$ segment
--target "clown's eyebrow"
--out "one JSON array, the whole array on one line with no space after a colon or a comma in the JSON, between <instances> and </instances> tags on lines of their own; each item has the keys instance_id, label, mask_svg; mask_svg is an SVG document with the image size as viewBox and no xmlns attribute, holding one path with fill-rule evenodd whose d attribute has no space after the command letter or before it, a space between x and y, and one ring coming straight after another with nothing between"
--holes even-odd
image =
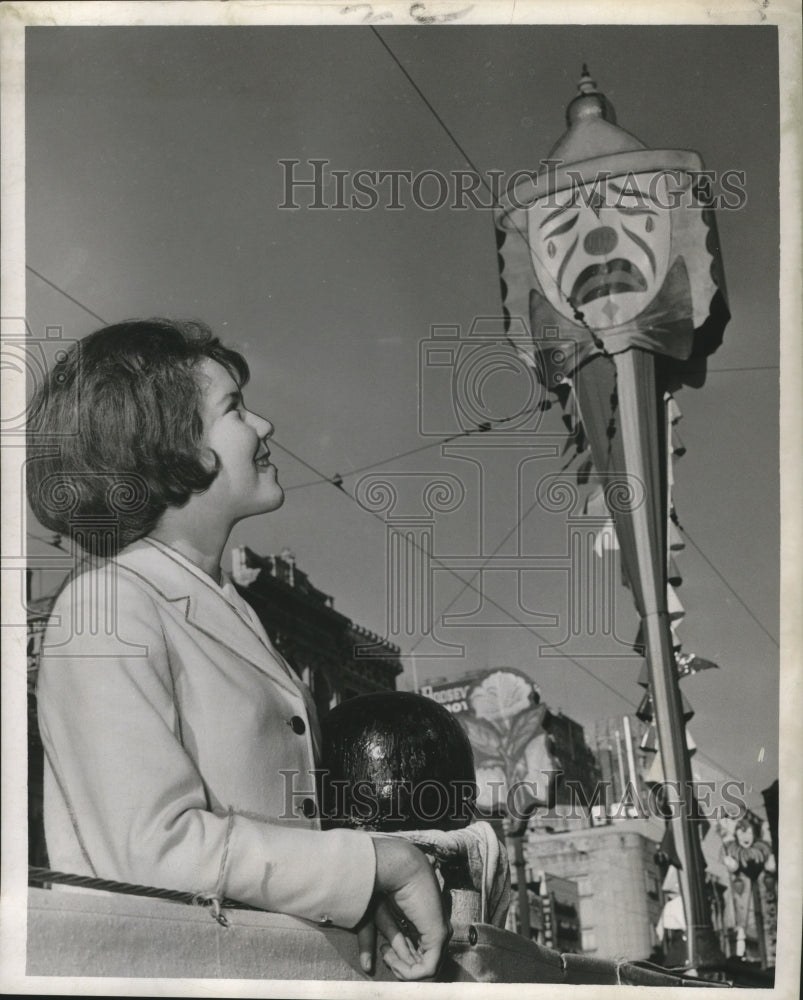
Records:
<instances>
[{"instance_id":1,"label":"clown's eyebrow","mask_svg":"<svg viewBox=\"0 0 803 1000\"><path fill-rule=\"evenodd\" d=\"M575 207L575 201L573 200L565 205L559 207L550 213L539 225L539 229L541 229L563 213L571 208Z\"/></svg>"},{"instance_id":2,"label":"clown's eyebrow","mask_svg":"<svg viewBox=\"0 0 803 1000\"><path fill-rule=\"evenodd\" d=\"M578 221L579 213L578 213L549 233L544 238L548 239L555 236L564 234L572 229Z\"/></svg>"},{"instance_id":3,"label":"clown's eyebrow","mask_svg":"<svg viewBox=\"0 0 803 1000\"><path fill-rule=\"evenodd\" d=\"M621 205L618 200L613 207L618 211L624 214L643 214L657 215L657 212L647 207L640 207L650 204L649 195L637 188L634 190L621 188L609 181L610 188L615 192L626 197L632 197L640 200L641 205L633 206Z\"/></svg>"},{"instance_id":4,"label":"clown's eyebrow","mask_svg":"<svg viewBox=\"0 0 803 1000\"><path fill-rule=\"evenodd\" d=\"M617 193L639 197L647 200L648 194L635 187L635 190L627 189L618 186L610 180L608 183L611 189Z\"/></svg>"}]
</instances>

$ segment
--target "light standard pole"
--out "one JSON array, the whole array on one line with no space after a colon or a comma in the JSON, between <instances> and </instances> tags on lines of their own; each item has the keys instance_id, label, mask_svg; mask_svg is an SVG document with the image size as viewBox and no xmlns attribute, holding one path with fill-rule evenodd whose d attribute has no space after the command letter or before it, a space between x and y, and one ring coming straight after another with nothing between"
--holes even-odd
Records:
<instances>
[{"instance_id":1,"label":"light standard pole","mask_svg":"<svg viewBox=\"0 0 803 1000\"><path fill-rule=\"evenodd\" d=\"M698 180L703 175L700 155L688 150L650 149L616 123L614 110L584 68L578 94L567 107L567 130L533 176L517 181L496 212L497 242L504 307L507 324L524 323L532 337L532 344L513 343L563 405L575 403L616 528L622 562L640 618L666 788L672 792L670 826L676 850L687 937L687 969L721 962L705 896L703 856L693 813L691 774L668 603L668 497L667 398L683 385L700 386L704 380L706 356L718 347L729 318L715 225L709 201Z\"/></svg>"}]
</instances>

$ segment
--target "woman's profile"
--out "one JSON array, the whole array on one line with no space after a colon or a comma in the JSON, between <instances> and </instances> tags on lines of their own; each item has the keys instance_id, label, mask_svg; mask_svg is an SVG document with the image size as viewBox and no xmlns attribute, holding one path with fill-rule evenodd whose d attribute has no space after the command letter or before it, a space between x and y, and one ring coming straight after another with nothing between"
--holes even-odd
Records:
<instances>
[{"instance_id":1,"label":"woman's profile","mask_svg":"<svg viewBox=\"0 0 803 1000\"><path fill-rule=\"evenodd\" d=\"M307 690L272 645L260 622L220 566L229 531L240 519L276 510L285 498L269 448L272 424L246 407L242 391L250 376L246 361L201 323L160 320L120 322L80 340L52 370L34 398L30 418L38 442L52 440L57 446L29 456L28 493L33 512L43 524L83 545L89 556L74 572L56 601L42 650L37 696L45 763L45 834L52 869L235 900L262 908L359 931L362 968L371 971L376 927L384 934L383 957L397 978L413 980L434 976L449 932L435 878L425 855L405 841L348 830L321 831L314 799L318 722ZM413 944L393 916L400 909L421 937ZM127 503L113 502L120 483L130 488Z\"/></svg>"}]
</instances>

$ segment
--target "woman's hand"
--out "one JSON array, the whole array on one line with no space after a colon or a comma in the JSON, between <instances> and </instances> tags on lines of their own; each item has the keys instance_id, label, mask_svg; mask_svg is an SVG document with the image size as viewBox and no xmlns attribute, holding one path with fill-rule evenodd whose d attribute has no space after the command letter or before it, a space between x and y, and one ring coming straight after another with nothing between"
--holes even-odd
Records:
<instances>
[{"instance_id":1,"label":"woman's hand","mask_svg":"<svg viewBox=\"0 0 803 1000\"><path fill-rule=\"evenodd\" d=\"M438 884L431 866L424 854L408 841L390 836L373 837L377 863L374 900L367 920L358 931L358 942L362 967L367 973L373 970L377 928L389 943L382 948L382 959L398 979L408 981L426 979L435 976L445 946L451 934L451 928L445 918Z\"/></svg>"}]
</instances>

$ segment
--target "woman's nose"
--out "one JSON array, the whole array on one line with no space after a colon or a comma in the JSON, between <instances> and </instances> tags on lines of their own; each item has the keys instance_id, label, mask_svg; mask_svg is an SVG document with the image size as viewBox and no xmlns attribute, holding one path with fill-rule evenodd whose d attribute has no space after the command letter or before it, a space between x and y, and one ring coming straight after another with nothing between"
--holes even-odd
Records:
<instances>
[{"instance_id":1,"label":"woman's nose","mask_svg":"<svg viewBox=\"0 0 803 1000\"><path fill-rule=\"evenodd\" d=\"M605 255L613 251L617 244L618 240L617 232L612 227L606 226L602 226L594 229L587 234L584 241L584 250L590 255Z\"/></svg>"},{"instance_id":2,"label":"woman's nose","mask_svg":"<svg viewBox=\"0 0 803 1000\"><path fill-rule=\"evenodd\" d=\"M268 420L255 413L249 413L250 418L250 422L261 439L271 437L274 431L274 425Z\"/></svg>"}]
</instances>

